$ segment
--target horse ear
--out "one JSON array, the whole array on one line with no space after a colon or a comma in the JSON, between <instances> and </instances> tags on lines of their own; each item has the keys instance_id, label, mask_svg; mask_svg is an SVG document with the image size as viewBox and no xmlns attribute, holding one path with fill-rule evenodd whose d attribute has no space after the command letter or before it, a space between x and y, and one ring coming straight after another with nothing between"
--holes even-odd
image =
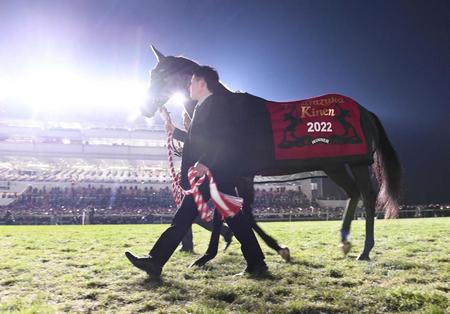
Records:
<instances>
[{"instance_id":1,"label":"horse ear","mask_svg":"<svg viewBox=\"0 0 450 314\"><path fill-rule=\"evenodd\" d=\"M161 61L166 57L163 54L152 45L151 44L151 49L152 49L159 63Z\"/></svg>"}]
</instances>

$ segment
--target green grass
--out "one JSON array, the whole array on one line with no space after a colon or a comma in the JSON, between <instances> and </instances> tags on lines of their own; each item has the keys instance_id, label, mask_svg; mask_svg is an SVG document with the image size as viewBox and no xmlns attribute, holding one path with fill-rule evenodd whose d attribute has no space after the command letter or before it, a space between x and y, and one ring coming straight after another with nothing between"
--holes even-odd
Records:
<instances>
[{"instance_id":1,"label":"green grass","mask_svg":"<svg viewBox=\"0 0 450 314\"><path fill-rule=\"evenodd\" d=\"M428 219L381 220L376 222L376 244L369 263L356 261L364 242L364 221L354 221L352 232L353 249L347 258L343 258L338 246L340 222L302 222L264 223L262 228L292 249L293 261L289 264L284 263L279 256L261 243L272 275L262 279L233 278L232 275L242 270L245 265L236 240L226 253L222 253L205 268L191 269L186 267L206 249L209 233L198 226L194 226L195 255L176 252L164 269L161 282L148 280L146 275L129 264L123 254L126 249L143 256L167 225L77 226L0 226L0 313L57 313L61 312L80 313L142 313L149 312L172 313L369 313L445 313L450 311L450 218Z\"/></svg>"}]
</instances>

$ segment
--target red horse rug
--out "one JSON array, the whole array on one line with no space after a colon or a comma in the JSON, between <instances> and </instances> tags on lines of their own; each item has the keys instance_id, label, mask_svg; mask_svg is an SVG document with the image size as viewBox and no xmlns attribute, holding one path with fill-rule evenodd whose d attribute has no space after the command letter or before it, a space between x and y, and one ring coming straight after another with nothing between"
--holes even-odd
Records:
<instances>
[{"instance_id":1,"label":"red horse rug","mask_svg":"<svg viewBox=\"0 0 450 314\"><path fill-rule=\"evenodd\" d=\"M309 99L290 102L266 102L266 108L269 113L272 129L275 160L309 159L316 158L360 156L368 154L368 146L361 125L361 107L353 100L345 96L334 94L329 94Z\"/></svg>"}]
</instances>

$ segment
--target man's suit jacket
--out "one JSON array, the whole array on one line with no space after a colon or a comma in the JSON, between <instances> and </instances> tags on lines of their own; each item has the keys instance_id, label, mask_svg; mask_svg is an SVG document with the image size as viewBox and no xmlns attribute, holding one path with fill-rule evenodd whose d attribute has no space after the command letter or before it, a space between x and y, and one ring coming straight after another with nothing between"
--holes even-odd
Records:
<instances>
[{"instance_id":1,"label":"man's suit jacket","mask_svg":"<svg viewBox=\"0 0 450 314\"><path fill-rule=\"evenodd\" d=\"M186 135L183 149L181 170L183 187L188 189L187 172L189 167L193 166L197 161L207 166L211 171L217 182L235 180L237 173L235 170L237 154L235 145L233 145L234 134L232 116L229 109L229 97L226 95L217 95L213 94L207 98L204 102L196 106L192 119L191 125Z\"/></svg>"}]
</instances>

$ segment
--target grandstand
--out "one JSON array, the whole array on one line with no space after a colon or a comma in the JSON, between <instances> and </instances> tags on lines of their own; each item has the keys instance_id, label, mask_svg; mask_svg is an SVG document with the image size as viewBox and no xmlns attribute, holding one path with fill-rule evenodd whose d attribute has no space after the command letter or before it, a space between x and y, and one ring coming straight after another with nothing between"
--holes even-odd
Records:
<instances>
[{"instance_id":1,"label":"grandstand","mask_svg":"<svg viewBox=\"0 0 450 314\"><path fill-rule=\"evenodd\" d=\"M161 160L166 157L165 144L165 136L161 127L152 127L128 129L123 127L103 127L92 125L86 125L63 123L37 123L33 121L2 121L0 125L0 150L3 156L17 157L48 158L114 159L135 160Z\"/></svg>"}]
</instances>

